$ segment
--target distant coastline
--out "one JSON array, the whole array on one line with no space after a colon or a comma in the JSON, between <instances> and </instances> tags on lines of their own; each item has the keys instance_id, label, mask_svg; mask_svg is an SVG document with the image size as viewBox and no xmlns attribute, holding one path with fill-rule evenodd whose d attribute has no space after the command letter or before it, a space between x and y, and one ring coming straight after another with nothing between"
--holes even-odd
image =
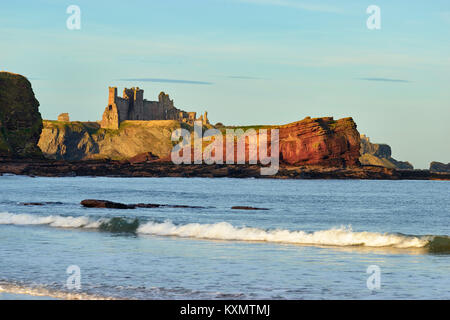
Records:
<instances>
[{"instance_id":1,"label":"distant coastline","mask_svg":"<svg viewBox=\"0 0 450 320\"><path fill-rule=\"evenodd\" d=\"M102 121L96 122L70 121L69 113L62 113L56 121L43 120L39 111L39 103L35 97L30 83L24 76L0 71L0 174L10 173L19 175L61 177L66 176L162 177L206 177L263 178L260 173L267 163L263 161L269 158L275 163L275 174L267 177L278 179L375 179L450 180L448 165L433 162L430 170L413 170L411 163L392 159L390 146L385 144L374 144L357 130L357 126L352 117L337 119L331 117L307 118L283 125L230 127L219 123L210 125L206 113L198 118L195 112L186 112L176 108L167 95L161 93L158 101L143 100L143 91L137 88L125 89L122 99L117 96L117 87L110 88L108 102ZM186 142L190 144L186 149L180 149L189 160L177 164L173 159L174 150ZM173 133L184 131L189 138L177 136ZM199 140L200 157L198 162L196 144ZM270 131L271 139L265 134ZM204 159L214 159L210 163ZM114 121L114 125L105 125ZM265 147L265 154L260 150Z\"/></svg>"},{"instance_id":2,"label":"distant coastline","mask_svg":"<svg viewBox=\"0 0 450 320\"><path fill-rule=\"evenodd\" d=\"M26 159L10 159L0 158L0 174L9 174L33 176L58 177L92 176L129 177L192 177L215 178L261 178L284 179L349 179L382 180L450 180L450 173L441 173L428 170L401 170L375 166L334 167L312 166L295 166L281 165L277 174L272 176L260 176L260 165L176 165L170 162L165 162L158 160L137 162L109 160L93 160L77 161Z\"/></svg>"}]
</instances>

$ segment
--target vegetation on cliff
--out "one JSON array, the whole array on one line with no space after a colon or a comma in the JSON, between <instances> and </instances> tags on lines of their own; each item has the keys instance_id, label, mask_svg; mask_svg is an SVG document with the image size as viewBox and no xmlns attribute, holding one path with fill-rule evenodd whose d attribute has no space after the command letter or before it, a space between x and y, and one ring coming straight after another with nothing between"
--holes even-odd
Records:
<instances>
[{"instance_id":1,"label":"vegetation on cliff","mask_svg":"<svg viewBox=\"0 0 450 320\"><path fill-rule=\"evenodd\" d=\"M24 77L20 75L7 72L0 72L0 156L15 157L42 157L42 154L37 145L42 129L42 119L38 109L40 104L35 97L30 82Z\"/></svg>"},{"instance_id":2,"label":"vegetation on cliff","mask_svg":"<svg viewBox=\"0 0 450 320\"><path fill-rule=\"evenodd\" d=\"M172 131L183 126L188 126L187 124L172 120L138 121L125 121L121 123L119 129L107 129L101 128L99 123L95 122L65 122L44 120L44 127L38 144L45 156L50 159L67 160L106 159L119 160L128 159L139 154L150 152L150 153L159 157L164 157L168 155L172 149L173 145L171 139Z\"/></svg>"}]
</instances>

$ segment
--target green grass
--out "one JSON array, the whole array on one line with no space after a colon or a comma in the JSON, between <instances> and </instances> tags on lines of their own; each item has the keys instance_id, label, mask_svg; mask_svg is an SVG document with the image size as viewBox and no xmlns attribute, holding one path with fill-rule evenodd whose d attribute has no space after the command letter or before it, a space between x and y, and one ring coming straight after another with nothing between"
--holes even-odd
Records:
<instances>
[{"instance_id":1,"label":"green grass","mask_svg":"<svg viewBox=\"0 0 450 320\"><path fill-rule=\"evenodd\" d=\"M95 122L85 122L75 121L67 122L51 120L44 120L44 123L45 127L57 128L62 129L69 129L73 131L82 130L86 131L87 132L91 135L95 134L101 130L99 129L101 129L99 124Z\"/></svg>"},{"instance_id":2,"label":"green grass","mask_svg":"<svg viewBox=\"0 0 450 320\"><path fill-rule=\"evenodd\" d=\"M244 131L244 132L248 130L254 129L257 132L262 129L268 129L277 128L277 126L271 125L250 125L246 126L226 126L222 128L218 129L225 135L226 134L226 130L229 129L238 130L240 129Z\"/></svg>"}]
</instances>

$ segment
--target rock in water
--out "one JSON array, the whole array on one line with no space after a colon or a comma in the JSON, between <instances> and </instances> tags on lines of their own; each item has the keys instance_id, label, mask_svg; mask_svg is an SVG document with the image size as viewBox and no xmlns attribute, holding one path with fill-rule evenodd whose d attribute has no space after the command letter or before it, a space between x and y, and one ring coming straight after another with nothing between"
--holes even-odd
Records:
<instances>
[{"instance_id":1,"label":"rock in water","mask_svg":"<svg viewBox=\"0 0 450 320\"><path fill-rule=\"evenodd\" d=\"M450 163L446 164L438 162L431 162L430 167L430 171L433 172L450 172Z\"/></svg>"},{"instance_id":2,"label":"rock in water","mask_svg":"<svg viewBox=\"0 0 450 320\"><path fill-rule=\"evenodd\" d=\"M105 200L87 199L82 201L81 200L81 205L85 207L94 208L106 208L125 209L134 209L135 207L134 205L130 205L109 201Z\"/></svg>"},{"instance_id":3,"label":"rock in water","mask_svg":"<svg viewBox=\"0 0 450 320\"><path fill-rule=\"evenodd\" d=\"M35 97L30 83L24 76L7 72L0 72L0 156L12 157L14 158L21 157L34 158L43 156L37 144L43 127L41 115L38 110L39 106L39 102Z\"/></svg>"},{"instance_id":4,"label":"rock in water","mask_svg":"<svg viewBox=\"0 0 450 320\"><path fill-rule=\"evenodd\" d=\"M261 208L246 206L234 206L230 209L237 210L270 210L267 208Z\"/></svg>"}]
</instances>

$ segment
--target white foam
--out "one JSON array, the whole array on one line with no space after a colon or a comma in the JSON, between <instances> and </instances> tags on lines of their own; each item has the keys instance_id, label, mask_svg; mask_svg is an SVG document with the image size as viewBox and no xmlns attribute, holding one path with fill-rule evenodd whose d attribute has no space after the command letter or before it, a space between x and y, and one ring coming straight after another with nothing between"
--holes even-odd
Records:
<instances>
[{"instance_id":1,"label":"white foam","mask_svg":"<svg viewBox=\"0 0 450 320\"><path fill-rule=\"evenodd\" d=\"M429 243L429 239L422 237L417 237L369 232L356 232L352 231L351 227L343 227L309 233L302 231L293 231L280 229L268 230L247 227L237 228L226 222L222 222L213 224L202 224L194 223L178 226L169 221L162 223L158 223L150 222L140 226L137 231L138 233L165 236L173 236L217 240L258 241L266 242L296 244L311 245L344 246L390 247L401 248L421 248L425 246Z\"/></svg>"},{"instance_id":2,"label":"white foam","mask_svg":"<svg viewBox=\"0 0 450 320\"><path fill-rule=\"evenodd\" d=\"M0 213L0 224L27 225L48 225L52 227L69 228L98 228L101 222L100 220L94 221L91 220L87 217L82 216L80 217L75 217L67 216L67 217L56 215L44 216L40 216L28 214L22 214Z\"/></svg>"},{"instance_id":3,"label":"white foam","mask_svg":"<svg viewBox=\"0 0 450 320\"><path fill-rule=\"evenodd\" d=\"M386 247L399 248L423 248L431 241L430 237L407 236L387 233L365 232L354 232L351 227L334 228L314 232L296 231L281 229L266 230L257 228L245 227L236 227L226 222L222 222L211 224L192 223L183 225L175 225L170 220L162 223L150 222L140 225L136 233L163 236L173 236L202 239L219 240L248 241L309 245L342 246ZM48 225L52 227L69 228L82 228L97 229L106 219L92 220L86 216L76 217L52 215L48 216L41 216L25 214L0 213L0 224L29 225Z\"/></svg>"}]
</instances>

